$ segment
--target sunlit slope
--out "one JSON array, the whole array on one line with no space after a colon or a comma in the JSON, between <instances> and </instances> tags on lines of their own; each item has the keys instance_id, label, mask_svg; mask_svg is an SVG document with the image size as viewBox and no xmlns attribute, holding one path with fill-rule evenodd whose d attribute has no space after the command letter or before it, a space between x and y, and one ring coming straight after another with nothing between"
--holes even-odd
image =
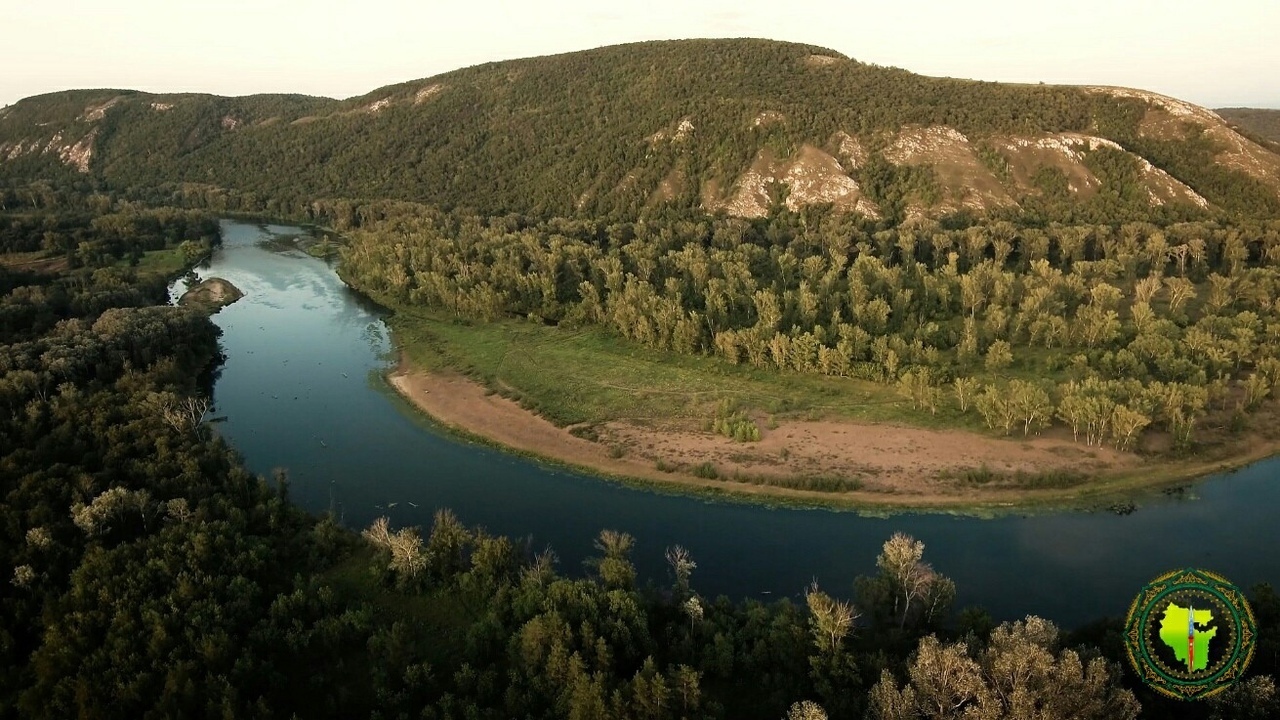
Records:
<instances>
[{"instance_id":1,"label":"sunlit slope","mask_svg":"<svg viewBox=\"0 0 1280 720\"><path fill-rule=\"evenodd\" d=\"M74 91L29 98L0 111L0 177L81 176L119 188L187 185L186 192L220 188L274 198L290 208L317 198L394 198L497 213L633 216L671 206L746 216L827 203L842 211L892 222L919 216L999 213L1068 220L1130 219L1215 213L1270 215L1280 213L1280 156L1238 133L1212 112L1163 96L1126 89L1002 84L932 77L861 63L824 48L761 40L694 40L642 43L478 66L388 87L345 101L295 96L152 95L127 91Z\"/></svg>"}]
</instances>

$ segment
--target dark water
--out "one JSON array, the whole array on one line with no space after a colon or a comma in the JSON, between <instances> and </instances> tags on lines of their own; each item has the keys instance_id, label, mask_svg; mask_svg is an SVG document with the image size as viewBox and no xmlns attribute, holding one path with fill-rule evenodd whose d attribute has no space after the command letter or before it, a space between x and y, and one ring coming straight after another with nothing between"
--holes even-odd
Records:
<instances>
[{"instance_id":1,"label":"dark water","mask_svg":"<svg viewBox=\"0 0 1280 720\"><path fill-rule=\"evenodd\" d=\"M1280 503L1280 457L1199 484L1183 499L1151 498L1133 515L1077 512L988 520L932 514L871 518L850 512L753 506L640 491L566 472L447 437L434 429L384 385L380 375L388 365L389 336L376 311L350 291L324 261L263 245L272 232L299 232L289 228L225 222L225 246L199 274L227 278L247 294L216 316L228 358L215 390L216 414L229 418L217 426L259 474L284 466L291 473L293 498L310 511L336 510L347 525L358 528L387 513L395 525L428 525L436 507L451 507L465 523L555 548L563 571L577 573L600 528L620 529L638 538L634 558L642 576L666 582L663 548L683 543L698 563L693 586L703 594L770 599L797 594L814 578L829 592L848 596L854 576L872 573L880 545L895 531L904 531L926 542L926 558L958 583L958 605L981 604L1000 620L1038 614L1069 626L1104 615L1122 615L1140 586L1167 570L1192 565L1221 573L1240 586L1280 581L1280 526L1273 511Z\"/></svg>"}]
</instances>

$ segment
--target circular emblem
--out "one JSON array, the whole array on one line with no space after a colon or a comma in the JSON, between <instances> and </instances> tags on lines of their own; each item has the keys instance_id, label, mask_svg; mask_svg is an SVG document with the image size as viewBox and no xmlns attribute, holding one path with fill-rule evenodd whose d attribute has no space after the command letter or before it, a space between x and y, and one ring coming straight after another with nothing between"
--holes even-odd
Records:
<instances>
[{"instance_id":1,"label":"circular emblem","mask_svg":"<svg viewBox=\"0 0 1280 720\"><path fill-rule=\"evenodd\" d=\"M1222 691L1243 675L1253 657L1257 622L1242 592L1222 577L1204 570L1184 569L1162 575L1143 588L1130 607L1125 627L1125 642L1129 658L1139 677L1158 692L1179 699L1202 699Z\"/></svg>"}]
</instances>

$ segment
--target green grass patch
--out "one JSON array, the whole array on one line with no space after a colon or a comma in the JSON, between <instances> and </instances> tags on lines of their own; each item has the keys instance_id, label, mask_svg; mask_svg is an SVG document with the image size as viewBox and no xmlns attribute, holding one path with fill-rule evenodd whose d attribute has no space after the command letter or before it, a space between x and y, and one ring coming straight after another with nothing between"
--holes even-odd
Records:
<instances>
[{"instance_id":1,"label":"green grass patch","mask_svg":"<svg viewBox=\"0 0 1280 720\"><path fill-rule=\"evenodd\" d=\"M598 328L567 329L514 320L480 323L460 322L424 309L399 307L390 321L397 341L413 364L430 369L453 369L469 375L559 425L593 424L619 419L644 420L691 419L702 423L727 401L735 407L756 408L775 416L848 419L872 422L897 422L927 427L980 427L977 416L941 411L936 415L911 409L891 387L867 381L759 369L708 356L690 356L650 349L620 338Z\"/></svg>"},{"instance_id":2,"label":"green grass patch","mask_svg":"<svg viewBox=\"0 0 1280 720\"><path fill-rule=\"evenodd\" d=\"M147 251L143 253L135 268L139 275L161 275L168 276L180 273L187 267L188 263L183 251L178 248ZM116 263L122 267L128 267L131 260L127 258Z\"/></svg>"}]
</instances>

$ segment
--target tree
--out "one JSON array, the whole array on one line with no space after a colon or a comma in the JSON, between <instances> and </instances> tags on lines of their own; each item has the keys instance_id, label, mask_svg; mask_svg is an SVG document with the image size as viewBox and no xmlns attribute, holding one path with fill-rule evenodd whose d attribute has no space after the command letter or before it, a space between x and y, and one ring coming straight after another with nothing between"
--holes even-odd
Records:
<instances>
[{"instance_id":1,"label":"tree","mask_svg":"<svg viewBox=\"0 0 1280 720\"><path fill-rule=\"evenodd\" d=\"M1004 624L995 630L987 647L976 654L965 641L944 645L934 636L923 637L908 671L908 681L900 687L890 671L883 671L879 682L871 689L869 716L874 720L1000 720L1006 718L1034 718L1038 720L1135 720L1140 708L1130 691L1118 688L1118 672L1099 657L1085 663L1074 650L1058 650L1058 630L1052 623L1030 616L1024 621Z\"/></svg>"},{"instance_id":2,"label":"tree","mask_svg":"<svg viewBox=\"0 0 1280 720\"><path fill-rule=\"evenodd\" d=\"M1054 407L1047 391L1039 385L1019 380L1012 380L1006 390L1012 412L1022 420L1025 438L1032 430L1038 430L1049 425L1053 414Z\"/></svg>"},{"instance_id":3,"label":"tree","mask_svg":"<svg viewBox=\"0 0 1280 720\"><path fill-rule=\"evenodd\" d=\"M692 572L697 566L687 549L679 545L675 545L667 548L665 555L666 560L671 567L676 580L676 589L679 595L687 595L690 590L690 579Z\"/></svg>"},{"instance_id":4,"label":"tree","mask_svg":"<svg viewBox=\"0 0 1280 720\"><path fill-rule=\"evenodd\" d=\"M1271 387L1265 375L1256 371L1239 382L1244 392L1243 405L1246 410L1255 410L1271 392Z\"/></svg>"},{"instance_id":5,"label":"tree","mask_svg":"<svg viewBox=\"0 0 1280 720\"><path fill-rule=\"evenodd\" d=\"M999 429L1006 435L1010 434L1019 417L1017 410L1008 393L994 385L985 385L982 393L976 397L975 406L990 429Z\"/></svg>"},{"instance_id":6,"label":"tree","mask_svg":"<svg viewBox=\"0 0 1280 720\"><path fill-rule=\"evenodd\" d=\"M390 531L388 517L379 517L361 535L374 546L387 552L390 556L389 569L395 574L402 585L408 584L415 580L427 566L427 555L423 551L421 539L416 529L404 528L395 532Z\"/></svg>"},{"instance_id":7,"label":"tree","mask_svg":"<svg viewBox=\"0 0 1280 720\"><path fill-rule=\"evenodd\" d=\"M635 569L629 559L629 554L634 544L634 538L629 534L613 530L606 529L601 531L594 544L597 550L603 552L603 557L591 559L588 563L594 567L606 587L617 589L632 589L635 578Z\"/></svg>"},{"instance_id":8,"label":"tree","mask_svg":"<svg viewBox=\"0 0 1280 720\"><path fill-rule=\"evenodd\" d=\"M868 596L879 594L874 586L878 585L892 600L892 617L897 620L900 629L904 629L909 621L929 623L949 610L955 592L954 582L938 573L927 563L923 561L924 543L902 533L895 533L884 545L877 561L879 576L871 581L863 583L862 593Z\"/></svg>"},{"instance_id":9,"label":"tree","mask_svg":"<svg viewBox=\"0 0 1280 720\"><path fill-rule=\"evenodd\" d=\"M805 598L811 614L810 623L815 645L821 653L833 655L839 651L842 643L851 630L854 622L859 616L849 602L836 600L820 590L815 581L805 593Z\"/></svg>"},{"instance_id":10,"label":"tree","mask_svg":"<svg viewBox=\"0 0 1280 720\"><path fill-rule=\"evenodd\" d=\"M953 388L957 403L961 412L967 412L981 384L976 378L968 377L956 377L953 382Z\"/></svg>"},{"instance_id":11,"label":"tree","mask_svg":"<svg viewBox=\"0 0 1280 720\"><path fill-rule=\"evenodd\" d=\"M1224 692L1209 698L1207 702L1212 720L1264 720L1275 717L1280 711L1280 698L1273 678L1268 675L1259 675L1244 679L1232 685Z\"/></svg>"},{"instance_id":12,"label":"tree","mask_svg":"<svg viewBox=\"0 0 1280 720\"><path fill-rule=\"evenodd\" d=\"M1164 280L1168 293L1169 314L1175 317L1178 316L1189 301L1194 300L1196 296L1195 285L1184 277L1171 277Z\"/></svg>"},{"instance_id":13,"label":"tree","mask_svg":"<svg viewBox=\"0 0 1280 720\"><path fill-rule=\"evenodd\" d=\"M1007 368L1012 364L1014 357L1011 345L1007 342L1003 340L997 340L988 347L984 362L986 368L991 372L998 372Z\"/></svg>"},{"instance_id":14,"label":"tree","mask_svg":"<svg viewBox=\"0 0 1280 720\"><path fill-rule=\"evenodd\" d=\"M71 511L72 519L76 526L89 535L102 535L112 530L122 516L137 513L145 519L148 507L151 503L151 496L148 490L132 490L117 486L109 489L98 495L87 505L78 502L73 505Z\"/></svg>"}]
</instances>

